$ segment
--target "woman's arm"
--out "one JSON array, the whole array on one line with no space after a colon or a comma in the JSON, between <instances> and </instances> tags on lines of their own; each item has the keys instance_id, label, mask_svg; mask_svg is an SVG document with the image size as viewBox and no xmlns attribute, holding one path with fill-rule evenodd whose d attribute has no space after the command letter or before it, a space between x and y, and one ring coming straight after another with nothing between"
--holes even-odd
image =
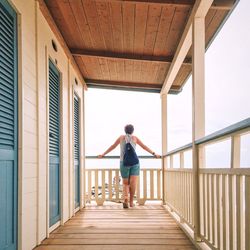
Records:
<instances>
[{"instance_id":1,"label":"woman's arm","mask_svg":"<svg viewBox=\"0 0 250 250\"><path fill-rule=\"evenodd\" d=\"M156 154L154 153L156 152L154 152L148 147L144 144L142 142L137 136L136 138L137 144L138 144L145 150L156 157L157 158L161 158L161 156Z\"/></svg>"},{"instance_id":2,"label":"woman's arm","mask_svg":"<svg viewBox=\"0 0 250 250\"><path fill-rule=\"evenodd\" d=\"M98 154L98 158L102 158L103 157L117 147L117 146L120 142L120 137L114 142L115 143L111 145L103 154L99 155Z\"/></svg>"}]
</instances>

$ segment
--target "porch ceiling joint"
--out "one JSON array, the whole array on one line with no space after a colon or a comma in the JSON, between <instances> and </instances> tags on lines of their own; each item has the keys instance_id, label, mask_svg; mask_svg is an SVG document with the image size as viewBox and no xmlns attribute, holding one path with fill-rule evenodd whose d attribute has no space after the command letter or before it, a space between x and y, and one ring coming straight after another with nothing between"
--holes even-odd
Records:
<instances>
[{"instance_id":1,"label":"porch ceiling joint","mask_svg":"<svg viewBox=\"0 0 250 250\"><path fill-rule=\"evenodd\" d=\"M155 92L160 93L160 92L162 85L160 84L145 83L135 82L115 81L106 80L92 79L85 79L86 83L88 87L105 88L118 89L122 89L126 90L127 89L140 91L147 90L153 90L153 92ZM172 86L170 90L171 95L172 94L176 94L183 90L178 86Z\"/></svg>"},{"instance_id":2,"label":"porch ceiling joint","mask_svg":"<svg viewBox=\"0 0 250 250\"><path fill-rule=\"evenodd\" d=\"M146 62L165 63L171 63L173 60L173 56L153 56L145 55L127 54L114 52L104 51L90 51L82 49L77 49L71 48L70 50L73 56L89 57L98 58L112 59L119 60L133 60ZM183 64L187 65L191 65L191 58L186 58L183 63Z\"/></svg>"}]
</instances>

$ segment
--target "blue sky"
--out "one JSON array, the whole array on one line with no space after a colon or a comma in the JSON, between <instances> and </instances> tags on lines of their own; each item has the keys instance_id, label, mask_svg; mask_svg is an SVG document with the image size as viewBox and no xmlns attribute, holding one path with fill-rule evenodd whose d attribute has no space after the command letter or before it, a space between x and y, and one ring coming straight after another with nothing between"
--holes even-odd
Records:
<instances>
[{"instance_id":1,"label":"blue sky","mask_svg":"<svg viewBox=\"0 0 250 250\"><path fill-rule=\"evenodd\" d=\"M206 94L205 98L206 112L206 134L209 134L246 118L250 117L250 82L249 78L250 64L249 60L250 56L250 17L249 13L250 7L250 1L246 0L241 0L236 8L206 53ZM86 93L86 155L96 155L103 152L119 135L123 133L123 127L128 123L134 124L135 128L135 133L141 140L155 151L161 153L161 102L159 94L144 93L120 91L89 89ZM191 142L191 128L192 124L191 101L191 77L187 82L181 94L168 96L168 149L170 150ZM218 145L212 146L208 149L207 165L211 166L227 165L230 158L229 150L231 146L229 141L222 146ZM242 138L242 165L250 167L250 136L247 135ZM118 148L109 155L119 155L119 148ZM138 148L138 154L145 154L147 153ZM147 166L154 163L147 160Z\"/></svg>"}]
</instances>

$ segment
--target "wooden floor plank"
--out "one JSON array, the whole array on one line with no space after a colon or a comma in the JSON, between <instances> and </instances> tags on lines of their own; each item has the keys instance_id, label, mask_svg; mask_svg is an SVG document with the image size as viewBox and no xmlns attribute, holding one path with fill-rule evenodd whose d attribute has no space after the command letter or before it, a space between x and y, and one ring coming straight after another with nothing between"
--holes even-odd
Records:
<instances>
[{"instance_id":1,"label":"wooden floor plank","mask_svg":"<svg viewBox=\"0 0 250 250\"><path fill-rule=\"evenodd\" d=\"M187 250L195 249L191 242L169 214L163 207L158 205L142 206L136 206L135 208L123 210L120 204L110 205L99 207L91 205L80 211L71 219L62 226L59 227L51 233L49 238L44 240L35 250L78 250L82 249L87 250L144 250L169 250Z\"/></svg>"},{"instance_id":2,"label":"wooden floor plank","mask_svg":"<svg viewBox=\"0 0 250 250\"><path fill-rule=\"evenodd\" d=\"M164 245L139 245L141 246L135 245L120 246L114 245L103 245L101 248L100 245L73 245L67 246L69 245L64 246L60 245L49 245L47 246L43 245L36 248L36 250L118 250L116 249L123 250L192 250L196 249L192 246L181 246L177 244L175 246L173 245L168 246Z\"/></svg>"},{"instance_id":3,"label":"wooden floor plank","mask_svg":"<svg viewBox=\"0 0 250 250\"><path fill-rule=\"evenodd\" d=\"M176 243L176 239L162 239L156 238L149 239L145 238L143 239L139 238L135 239L131 238L131 239L122 238L116 239L117 238L107 239L94 238L84 239L74 239L70 238L66 239L49 238L49 239L44 240L42 244L49 245L49 244L56 245L75 245L73 244L82 245L91 245L89 244L96 245L144 245L148 244L155 245L175 245ZM183 245L187 246L192 245L190 241L187 239L178 239L178 245Z\"/></svg>"},{"instance_id":4,"label":"wooden floor plank","mask_svg":"<svg viewBox=\"0 0 250 250\"><path fill-rule=\"evenodd\" d=\"M159 228L136 228L130 229L129 233L138 234L142 233L145 234L155 233L158 234L170 233L177 234L183 234L182 230L180 228L176 227L175 229L169 228L161 228L157 227ZM98 234L103 233L103 229L98 228L67 228L61 227L57 229L52 233L58 233L56 234L62 233L66 233L77 234L79 233L84 234ZM112 228L114 229L107 228L105 230L105 233L114 234L118 234L122 233L124 234L128 232L129 231L125 228Z\"/></svg>"},{"instance_id":5,"label":"wooden floor plank","mask_svg":"<svg viewBox=\"0 0 250 250\"><path fill-rule=\"evenodd\" d=\"M50 236L50 238L65 239L69 238L74 239L89 239L94 238L105 239L109 239L111 238L116 239L120 239L124 238L129 239L141 239L145 238L150 239L160 239L164 238L165 239L169 238L174 239L184 239L188 238L186 236L179 233L164 233L160 234L152 233L145 234L136 233L138 234L128 233L118 233L114 234L108 233L81 233L55 233Z\"/></svg>"}]
</instances>

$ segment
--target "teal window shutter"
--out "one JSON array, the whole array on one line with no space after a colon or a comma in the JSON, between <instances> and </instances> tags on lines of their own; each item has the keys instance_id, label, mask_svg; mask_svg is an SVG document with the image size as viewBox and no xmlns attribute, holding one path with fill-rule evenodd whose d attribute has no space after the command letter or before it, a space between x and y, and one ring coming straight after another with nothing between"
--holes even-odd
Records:
<instances>
[{"instance_id":1,"label":"teal window shutter","mask_svg":"<svg viewBox=\"0 0 250 250\"><path fill-rule=\"evenodd\" d=\"M18 119L17 106L18 102L17 87L17 33L17 18L15 12L6 0L0 0L0 249L11 250L17 249L17 199L18 165Z\"/></svg>"},{"instance_id":2,"label":"teal window shutter","mask_svg":"<svg viewBox=\"0 0 250 250\"><path fill-rule=\"evenodd\" d=\"M75 184L75 208L77 208L80 204L80 110L79 103L80 105L79 98L75 92L74 97L74 160Z\"/></svg>"},{"instance_id":3,"label":"teal window shutter","mask_svg":"<svg viewBox=\"0 0 250 250\"><path fill-rule=\"evenodd\" d=\"M50 226L54 225L54 224L60 220L60 111L61 113L60 106L60 74L58 70L53 63L49 60L49 210Z\"/></svg>"}]
</instances>

